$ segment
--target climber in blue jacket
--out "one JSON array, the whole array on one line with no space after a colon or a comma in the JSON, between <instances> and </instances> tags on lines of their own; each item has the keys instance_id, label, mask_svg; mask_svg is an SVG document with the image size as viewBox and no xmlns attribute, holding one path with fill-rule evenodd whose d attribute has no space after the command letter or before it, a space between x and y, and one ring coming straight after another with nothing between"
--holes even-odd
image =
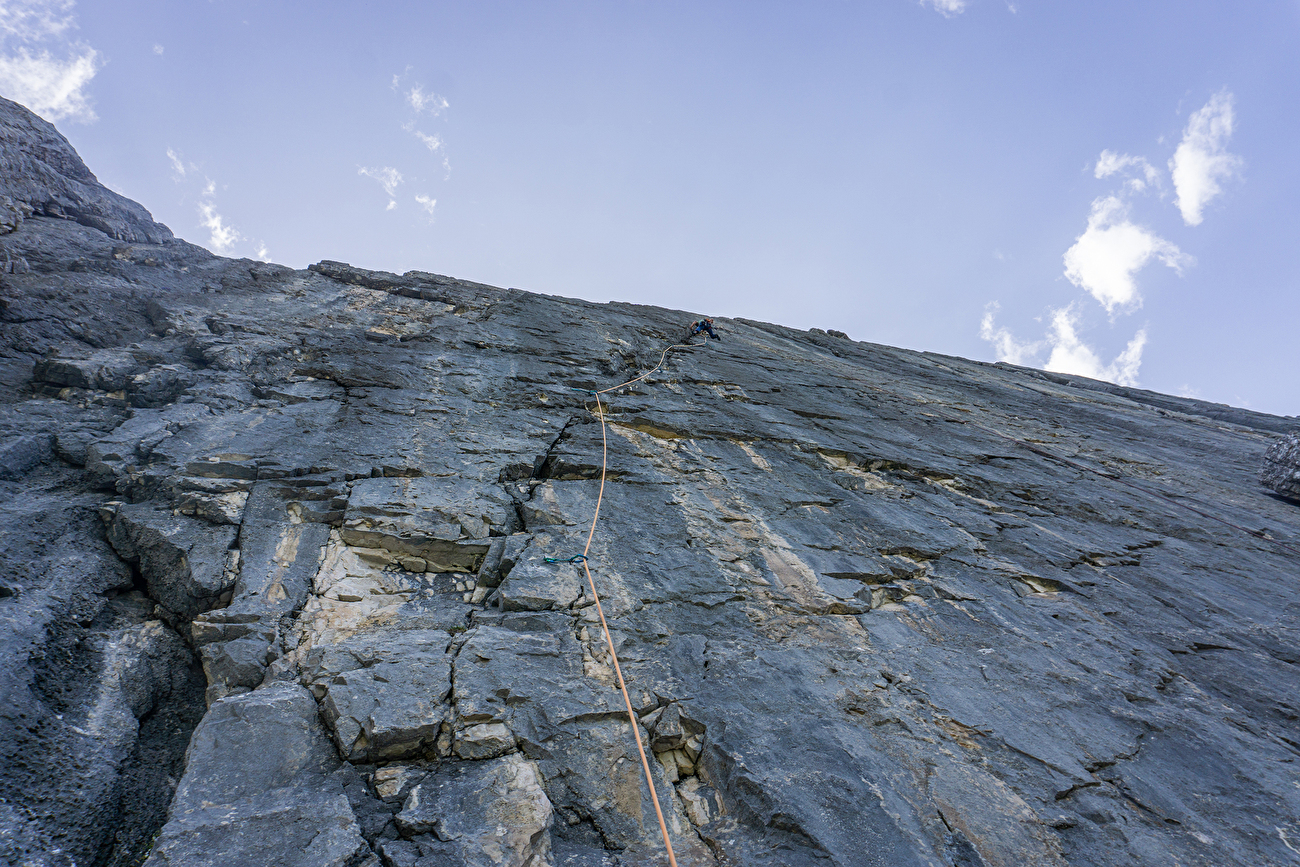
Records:
<instances>
[{"instance_id":1,"label":"climber in blue jacket","mask_svg":"<svg viewBox=\"0 0 1300 867\"><path fill-rule=\"evenodd\" d=\"M713 328L713 318L705 318L691 324L690 329L690 337L702 332L706 333L711 338L715 340L720 340L720 337Z\"/></svg>"}]
</instances>

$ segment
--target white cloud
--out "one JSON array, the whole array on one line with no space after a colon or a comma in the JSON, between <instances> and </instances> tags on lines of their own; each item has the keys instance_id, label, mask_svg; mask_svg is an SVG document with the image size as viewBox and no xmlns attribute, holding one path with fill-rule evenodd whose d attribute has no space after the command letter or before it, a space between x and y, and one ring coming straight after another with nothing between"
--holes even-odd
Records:
<instances>
[{"instance_id":1,"label":"white cloud","mask_svg":"<svg viewBox=\"0 0 1300 867\"><path fill-rule=\"evenodd\" d=\"M65 60L57 58L47 50L34 53L23 47L12 54L0 56L0 91L10 98L24 105L40 116L53 122L69 119L89 123L98 119L84 90L97 72L100 64L98 52L86 46L79 46L81 53Z\"/></svg>"},{"instance_id":2,"label":"white cloud","mask_svg":"<svg viewBox=\"0 0 1300 867\"><path fill-rule=\"evenodd\" d=\"M164 55L164 46L159 43L155 43L152 48L153 53L156 55Z\"/></svg>"},{"instance_id":3,"label":"white cloud","mask_svg":"<svg viewBox=\"0 0 1300 867\"><path fill-rule=\"evenodd\" d=\"M447 100L441 96L431 92L426 94L421 85L417 84L410 89L407 94L407 101L417 113L428 110L432 116L436 117L444 110L449 107ZM956 2L956 0L946 0L946 2Z\"/></svg>"},{"instance_id":4,"label":"white cloud","mask_svg":"<svg viewBox=\"0 0 1300 867\"><path fill-rule=\"evenodd\" d=\"M271 259L267 246L264 242L259 242L254 255L261 261L270 263Z\"/></svg>"},{"instance_id":5,"label":"white cloud","mask_svg":"<svg viewBox=\"0 0 1300 867\"><path fill-rule=\"evenodd\" d=\"M101 66L100 55L95 49L81 43L65 44L63 36L76 26L73 12L74 0L0 0L0 92L48 120L56 122L67 119L89 123L97 119L85 89ZM56 51L40 43L53 43Z\"/></svg>"},{"instance_id":6,"label":"white cloud","mask_svg":"<svg viewBox=\"0 0 1300 867\"><path fill-rule=\"evenodd\" d=\"M1136 386L1147 335L1145 328L1139 330L1119 355L1109 364L1104 364L1095 350L1086 344L1079 335L1079 314L1074 304L1052 311L1048 333L1043 340L1024 343L1017 340L1006 327L996 327L995 315L999 305L994 303L987 306L981 325L981 338L992 343L997 360L1019 365L1039 366L1042 351L1050 348L1050 354L1043 368L1049 371L1079 375L1127 386Z\"/></svg>"},{"instance_id":7,"label":"white cloud","mask_svg":"<svg viewBox=\"0 0 1300 867\"><path fill-rule=\"evenodd\" d=\"M967 4L967 0L920 0L921 5L926 6L931 6L946 17L950 17L964 12Z\"/></svg>"},{"instance_id":8,"label":"white cloud","mask_svg":"<svg viewBox=\"0 0 1300 867\"><path fill-rule=\"evenodd\" d=\"M1096 352L1078 337L1078 315L1072 303L1065 308L1053 312L1048 338L1053 350L1044 369L1049 371L1074 374L1111 382L1125 386L1135 386L1138 382L1137 376L1147 336L1145 328L1139 330L1129 342L1123 352L1109 365L1103 365Z\"/></svg>"},{"instance_id":9,"label":"white cloud","mask_svg":"<svg viewBox=\"0 0 1300 867\"><path fill-rule=\"evenodd\" d=\"M171 162L173 171L177 181L186 176L186 168L179 156L170 146L166 151L167 156Z\"/></svg>"},{"instance_id":10,"label":"white cloud","mask_svg":"<svg viewBox=\"0 0 1300 867\"><path fill-rule=\"evenodd\" d=\"M226 225L221 215L216 211L214 203L206 201L200 203L198 207L201 219L201 224L210 231L209 247L212 251L220 255L227 255L238 241L243 240L243 236L232 226ZM205 194L209 194L212 187L211 183Z\"/></svg>"},{"instance_id":11,"label":"white cloud","mask_svg":"<svg viewBox=\"0 0 1300 867\"><path fill-rule=\"evenodd\" d=\"M442 156L442 165L448 178L451 172L449 159L444 148L442 138L437 135L430 135L415 129L413 124L408 124L403 127L414 134L432 153L436 155L441 152Z\"/></svg>"},{"instance_id":12,"label":"white cloud","mask_svg":"<svg viewBox=\"0 0 1300 867\"><path fill-rule=\"evenodd\" d=\"M1191 116L1181 142L1169 163L1177 198L1177 203L1185 223L1192 226L1201 224L1205 205L1221 192L1220 181L1232 175L1240 164L1240 159L1224 150L1234 127L1233 95L1224 89L1211 97L1210 101Z\"/></svg>"},{"instance_id":13,"label":"white cloud","mask_svg":"<svg viewBox=\"0 0 1300 867\"><path fill-rule=\"evenodd\" d=\"M65 31L75 26L72 10L75 5L74 0L5 0L0 6L0 38L17 38L24 41L33 41L61 36Z\"/></svg>"},{"instance_id":14,"label":"white cloud","mask_svg":"<svg viewBox=\"0 0 1300 867\"><path fill-rule=\"evenodd\" d=\"M1044 346L1044 342L1022 343L1018 342L1007 328L995 328L995 315L1000 306L997 302L991 302L986 308L981 324L980 335L983 340L992 343L997 360L1018 365L1031 365L1038 354Z\"/></svg>"},{"instance_id":15,"label":"white cloud","mask_svg":"<svg viewBox=\"0 0 1300 867\"><path fill-rule=\"evenodd\" d=\"M393 167L374 168L360 167L358 173L363 176L370 177L378 182L390 199L387 210L395 209L397 203L395 197L397 186L401 184L403 180L401 173Z\"/></svg>"},{"instance_id":16,"label":"white cloud","mask_svg":"<svg viewBox=\"0 0 1300 867\"><path fill-rule=\"evenodd\" d=\"M1129 221L1126 204L1114 195L1096 199L1093 203L1086 230L1064 254L1065 275L1073 284L1086 290L1112 314L1116 307L1140 306L1141 298L1134 276L1153 258L1181 273L1183 267L1194 263L1194 258L1179 251L1178 247Z\"/></svg>"},{"instance_id":17,"label":"white cloud","mask_svg":"<svg viewBox=\"0 0 1300 867\"><path fill-rule=\"evenodd\" d=\"M1129 178L1128 185L1134 192L1140 192L1150 185L1158 185L1161 173L1143 157L1137 157L1108 150L1103 150L1095 166L1094 175L1098 180L1134 168L1141 169L1142 177Z\"/></svg>"},{"instance_id":18,"label":"white cloud","mask_svg":"<svg viewBox=\"0 0 1300 867\"><path fill-rule=\"evenodd\" d=\"M436 152L442 147L443 143L439 135L430 135L417 130L412 130L415 136L421 140L428 148L432 152Z\"/></svg>"},{"instance_id":19,"label":"white cloud","mask_svg":"<svg viewBox=\"0 0 1300 867\"><path fill-rule=\"evenodd\" d=\"M416 202L419 203L429 216L433 217L437 201L427 195L419 194L414 197Z\"/></svg>"}]
</instances>

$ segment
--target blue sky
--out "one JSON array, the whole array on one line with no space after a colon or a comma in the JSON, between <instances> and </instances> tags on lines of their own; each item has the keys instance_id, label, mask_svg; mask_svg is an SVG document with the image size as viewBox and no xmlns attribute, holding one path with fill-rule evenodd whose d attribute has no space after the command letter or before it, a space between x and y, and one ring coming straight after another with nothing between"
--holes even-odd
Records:
<instances>
[{"instance_id":1,"label":"blue sky","mask_svg":"<svg viewBox=\"0 0 1300 867\"><path fill-rule=\"evenodd\" d=\"M1297 333L1300 312L1300 0L1243 3L960 0L779 3L746 2L382 3L0 0L0 91L55 121L104 183L141 202L179 235L227 255L261 257L299 267L326 257L393 271L428 270L500 285L598 300L620 299L848 332L854 338L987 360L1004 359L1289 415L1300 414Z\"/></svg>"}]
</instances>

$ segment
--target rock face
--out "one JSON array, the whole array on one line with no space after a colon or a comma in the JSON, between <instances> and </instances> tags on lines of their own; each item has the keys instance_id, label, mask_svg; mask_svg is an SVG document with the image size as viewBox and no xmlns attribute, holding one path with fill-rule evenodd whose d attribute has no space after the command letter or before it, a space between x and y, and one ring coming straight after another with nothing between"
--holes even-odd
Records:
<instances>
[{"instance_id":1,"label":"rock face","mask_svg":"<svg viewBox=\"0 0 1300 867\"><path fill-rule=\"evenodd\" d=\"M1275 442L1265 454L1260 478L1261 482L1282 496L1300 501L1300 433L1292 433Z\"/></svg>"},{"instance_id":2,"label":"rock face","mask_svg":"<svg viewBox=\"0 0 1300 867\"><path fill-rule=\"evenodd\" d=\"M568 558L582 552L599 487L603 435L590 392L650 369L691 313L532 295L417 271L398 276L325 261L305 271L218 258L146 226L129 202L97 224L33 206L0 241L9 269L0 282L0 848L11 864L201 865L642 865L665 863L656 817L585 576ZM647 380L604 396L609 473L590 557L680 865L1283 865L1300 849L1299 624L1300 510L1256 484L1259 460L1294 420L1021 369L906 351L744 320L717 321L727 340L677 352ZM114 202L48 125L4 103L6 177L11 201L34 202L60 178L76 179L81 202Z\"/></svg>"},{"instance_id":3,"label":"rock face","mask_svg":"<svg viewBox=\"0 0 1300 867\"><path fill-rule=\"evenodd\" d=\"M48 122L33 114L17 103L0 97L0 234L15 230L28 215L73 219L81 224L99 229L114 239L129 242L165 243L174 237L168 228L153 221L148 211L138 204L101 186L64 137Z\"/></svg>"}]
</instances>

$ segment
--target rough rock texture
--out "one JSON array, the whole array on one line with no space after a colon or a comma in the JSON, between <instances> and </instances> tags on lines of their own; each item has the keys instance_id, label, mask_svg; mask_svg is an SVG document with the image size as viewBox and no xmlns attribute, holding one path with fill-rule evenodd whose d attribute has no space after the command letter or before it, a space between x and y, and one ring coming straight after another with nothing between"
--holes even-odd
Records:
<instances>
[{"instance_id":1,"label":"rough rock texture","mask_svg":"<svg viewBox=\"0 0 1300 867\"><path fill-rule=\"evenodd\" d=\"M582 551L597 494L602 440L591 391L651 368L691 313L532 295L420 272L397 275L323 262L306 271L219 258L162 234L122 239L35 207L5 235L0 311L0 854L20 864L462 865L662 865L658 825L581 568L562 560ZM856 343L837 333L718 319L727 339L675 354L648 380L605 396L610 472L591 556L680 865L1283 865L1300 858L1299 508L1257 484L1260 459L1297 420L1011 367ZM2 103L7 150L31 156L4 176L12 191L59 177L88 178L82 200L113 200L41 123Z\"/></svg>"},{"instance_id":2,"label":"rough rock texture","mask_svg":"<svg viewBox=\"0 0 1300 867\"><path fill-rule=\"evenodd\" d=\"M1300 433L1292 433L1275 442L1265 454L1264 461L1260 477L1261 482L1283 496L1300 502Z\"/></svg>"},{"instance_id":3,"label":"rough rock texture","mask_svg":"<svg viewBox=\"0 0 1300 867\"><path fill-rule=\"evenodd\" d=\"M42 216L73 219L79 223L99 229L114 239L130 242L164 243L174 237L168 228L153 221L148 211L138 204L101 186L64 137L49 123L9 100L0 97L0 234L15 230L24 219L34 213Z\"/></svg>"}]
</instances>

